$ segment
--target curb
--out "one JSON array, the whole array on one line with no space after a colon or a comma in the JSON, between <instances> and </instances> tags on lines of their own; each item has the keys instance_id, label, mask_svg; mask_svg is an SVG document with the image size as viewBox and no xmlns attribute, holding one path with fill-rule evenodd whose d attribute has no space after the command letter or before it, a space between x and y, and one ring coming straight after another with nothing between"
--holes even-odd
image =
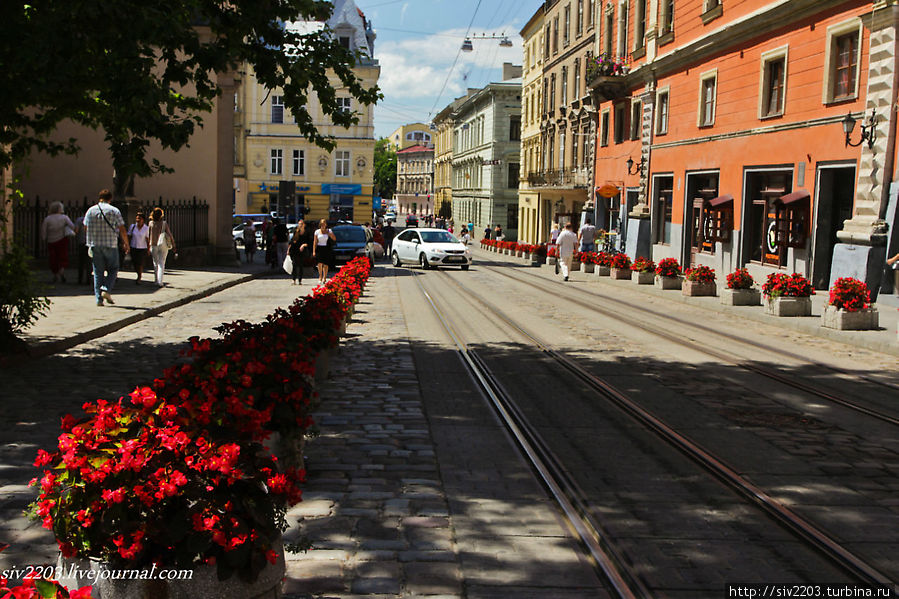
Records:
<instances>
[{"instance_id":1,"label":"curb","mask_svg":"<svg viewBox=\"0 0 899 599\"><path fill-rule=\"evenodd\" d=\"M39 344L35 346L29 346L27 355L16 357L9 357L5 360L0 356L0 367L7 368L26 361L42 358L59 353L81 344L104 336L141 321L158 315L170 310L258 278L271 276L271 272L264 271L258 273L250 274L216 284L160 305L148 308L141 312L72 336L54 341ZM272 270L276 273L281 271Z\"/></svg>"}]
</instances>

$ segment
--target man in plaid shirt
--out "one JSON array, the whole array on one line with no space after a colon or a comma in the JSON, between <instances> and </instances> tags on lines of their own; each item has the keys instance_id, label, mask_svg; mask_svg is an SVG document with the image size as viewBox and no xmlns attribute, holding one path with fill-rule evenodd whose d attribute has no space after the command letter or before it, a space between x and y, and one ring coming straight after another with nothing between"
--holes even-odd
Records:
<instances>
[{"instance_id":1,"label":"man in plaid shirt","mask_svg":"<svg viewBox=\"0 0 899 599\"><path fill-rule=\"evenodd\" d=\"M110 190L104 189L99 192L98 203L90 208L85 214L84 219L87 246L92 258L94 281L94 290L97 306L104 306L104 299L110 304L115 304L110 293L115 284L119 267L118 238L122 240L125 253L128 253L130 249L123 218L120 211L109 203L112 197Z\"/></svg>"}]
</instances>

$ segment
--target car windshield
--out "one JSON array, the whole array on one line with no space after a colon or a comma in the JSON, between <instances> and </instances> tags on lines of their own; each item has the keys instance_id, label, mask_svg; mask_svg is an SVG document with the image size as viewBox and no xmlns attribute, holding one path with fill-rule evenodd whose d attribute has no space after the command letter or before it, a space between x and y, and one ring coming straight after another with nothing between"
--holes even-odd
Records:
<instances>
[{"instance_id":1,"label":"car windshield","mask_svg":"<svg viewBox=\"0 0 899 599\"><path fill-rule=\"evenodd\" d=\"M429 243L454 243L458 241L454 236L446 231L421 231L420 234L424 242Z\"/></svg>"},{"instance_id":2,"label":"car windshield","mask_svg":"<svg viewBox=\"0 0 899 599\"><path fill-rule=\"evenodd\" d=\"M352 242L365 243L365 235L364 230L360 227L338 227L333 229L333 230L338 242Z\"/></svg>"}]
</instances>

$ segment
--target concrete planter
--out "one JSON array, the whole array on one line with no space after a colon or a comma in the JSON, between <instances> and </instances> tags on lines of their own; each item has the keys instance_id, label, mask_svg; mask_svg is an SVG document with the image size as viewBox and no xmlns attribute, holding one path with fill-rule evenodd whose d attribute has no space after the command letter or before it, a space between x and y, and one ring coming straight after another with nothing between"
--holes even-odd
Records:
<instances>
[{"instance_id":1,"label":"concrete planter","mask_svg":"<svg viewBox=\"0 0 899 599\"><path fill-rule=\"evenodd\" d=\"M758 306L761 302L761 291L753 288L749 289L732 289L726 288L721 291L720 300L721 304L733 306Z\"/></svg>"},{"instance_id":2,"label":"concrete planter","mask_svg":"<svg viewBox=\"0 0 899 599\"><path fill-rule=\"evenodd\" d=\"M533 253L528 256L530 262L533 264L539 263L540 259L539 255L535 253Z\"/></svg>"},{"instance_id":3,"label":"concrete planter","mask_svg":"<svg viewBox=\"0 0 899 599\"><path fill-rule=\"evenodd\" d=\"M610 268L610 276L612 279L625 280L631 278L631 272L629 268L625 269L614 268Z\"/></svg>"},{"instance_id":4,"label":"concrete planter","mask_svg":"<svg viewBox=\"0 0 899 599\"><path fill-rule=\"evenodd\" d=\"M632 271L631 280L641 285L650 285L654 283L655 276L653 272L646 272Z\"/></svg>"},{"instance_id":5,"label":"concrete planter","mask_svg":"<svg viewBox=\"0 0 899 599\"><path fill-rule=\"evenodd\" d=\"M715 283L703 282L685 279L682 283L682 292L684 296L715 296L717 292L717 288Z\"/></svg>"},{"instance_id":6,"label":"concrete planter","mask_svg":"<svg viewBox=\"0 0 899 599\"><path fill-rule=\"evenodd\" d=\"M316 357L314 369L315 368L314 380L316 384L322 383L329 377L331 360L336 351L335 347L329 349L321 351Z\"/></svg>"},{"instance_id":7,"label":"concrete planter","mask_svg":"<svg viewBox=\"0 0 899 599\"><path fill-rule=\"evenodd\" d=\"M591 275L594 271L596 265L595 264L591 262L592 263L583 263L583 271L586 273L590 273Z\"/></svg>"},{"instance_id":8,"label":"concrete planter","mask_svg":"<svg viewBox=\"0 0 899 599\"><path fill-rule=\"evenodd\" d=\"M603 265L597 265L593 273L597 276L610 276L610 272L611 270L609 266Z\"/></svg>"},{"instance_id":9,"label":"concrete planter","mask_svg":"<svg viewBox=\"0 0 899 599\"><path fill-rule=\"evenodd\" d=\"M571 269L569 269L573 272L582 270L581 269L581 262L577 261L578 260L573 260L571 265Z\"/></svg>"},{"instance_id":10,"label":"concrete planter","mask_svg":"<svg viewBox=\"0 0 899 599\"><path fill-rule=\"evenodd\" d=\"M879 314L876 308L871 308L854 312L845 311L831 305L827 305L822 316L822 327L831 328L841 330L870 330L879 328Z\"/></svg>"},{"instance_id":11,"label":"concrete planter","mask_svg":"<svg viewBox=\"0 0 899 599\"><path fill-rule=\"evenodd\" d=\"M799 297L779 296L772 298L767 298L765 305L765 312L771 315L781 317L792 317L811 316L812 303L810 297Z\"/></svg>"},{"instance_id":12,"label":"concrete planter","mask_svg":"<svg viewBox=\"0 0 899 599\"><path fill-rule=\"evenodd\" d=\"M557 257L553 256L547 256L545 262L546 265L554 266L555 265L557 261Z\"/></svg>"},{"instance_id":13,"label":"concrete planter","mask_svg":"<svg viewBox=\"0 0 899 599\"><path fill-rule=\"evenodd\" d=\"M655 281L655 286L663 290L680 289L682 285L682 277L677 276L671 277L656 276Z\"/></svg>"},{"instance_id":14,"label":"concrete planter","mask_svg":"<svg viewBox=\"0 0 899 599\"><path fill-rule=\"evenodd\" d=\"M59 581L72 589L93 585L92 596L99 599L277 599L281 597L282 580L286 571L284 551L279 542L275 550L278 556L276 564L267 564L253 583L242 582L236 574L224 581L218 581L217 565L198 565L189 571L193 578L181 580L158 580L112 579L112 574L122 567L91 560L72 560L60 557L58 564L64 571L77 571L83 573L84 578L66 577Z\"/></svg>"}]
</instances>

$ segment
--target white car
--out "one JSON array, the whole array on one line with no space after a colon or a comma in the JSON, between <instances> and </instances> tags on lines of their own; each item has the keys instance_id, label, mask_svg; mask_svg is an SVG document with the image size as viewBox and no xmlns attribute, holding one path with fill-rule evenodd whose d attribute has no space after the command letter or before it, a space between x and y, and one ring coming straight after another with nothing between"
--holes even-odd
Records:
<instances>
[{"instance_id":1,"label":"white car","mask_svg":"<svg viewBox=\"0 0 899 599\"><path fill-rule=\"evenodd\" d=\"M384 216L384 221L395 222L396 220L396 216L397 216L395 212L386 212Z\"/></svg>"},{"instance_id":2,"label":"white car","mask_svg":"<svg viewBox=\"0 0 899 599\"><path fill-rule=\"evenodd\" d=\"M393 241L391 257L393 265L398 267L405 263L418 263L425 269L441 266L460 266L462 270L467 270L472 262L471 250L458 240L455 236L443 229L433 228L411 228L403 230Z\"/></svg>"}]
</instances>

